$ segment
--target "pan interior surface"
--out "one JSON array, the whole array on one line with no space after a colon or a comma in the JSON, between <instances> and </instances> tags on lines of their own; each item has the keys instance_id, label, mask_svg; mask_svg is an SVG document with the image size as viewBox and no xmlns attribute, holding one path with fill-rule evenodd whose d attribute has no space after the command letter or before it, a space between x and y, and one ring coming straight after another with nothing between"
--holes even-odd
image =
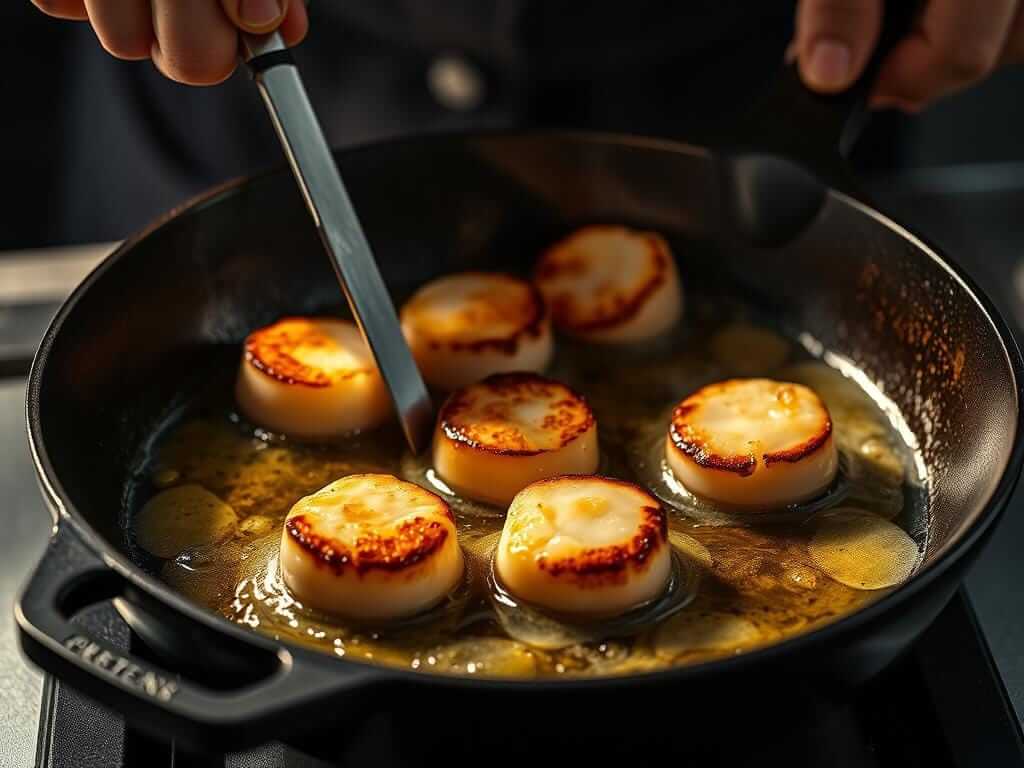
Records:
<instances>
[{"instance_id":1,"label":"pan interior surface","mask_svg":"<svg viewBox=\"0 0 1024 768\"><path fill-rule=\"evenodd\" d=\"M676 253L689 304L675 344L705 350L718 329L738 321L769 328L788 339L783 371L802 364L812 377L839 371L840 392L864 394L898 453L904 472L896 516L920 549L920 570L937 561L976 521L1004 471L1015 436L1017 406L1012 367L991 321L960 280L922 247L842 197L831 197L811 230L783 249L758 252L717 232L713 170L706 154L671 146L597 138L557 137L440 138L368 149L342 156L341 165L389 286L399 298L432 277L472 268L527 273L540 250L582 223L609 222L654 229L668 236ZM313 314L338 308L336 284L298 197L281 174L257 179L178 216L137 242L106 268L75 304L48 353L39 425L55 475L73 508L114 547L152 574L167 567L132 545L130 518L151 493L162 445L197 415L214 423L246 333L285 314ZM729 370L692 359L684 370L644 362L624 351L619 368L635 366L666 406ZM642 659L623 656L617 643L593 642L584 668L616 675L644 668ZM235 620L253 625L267 618L252 614L239 594L198 600L211 608L242 601ZM342 641L338 655L381 661L370 629L362 655ZM583 371L596 364L583 350L556 363ZM192 553L177 570L200 573L202 553ZM283 625L269 627L272 634L296 641L285 613ZM742 648L746 625L734 624L735 645ZM605 458L637 468L635 455ZM684 562L677 576L683 583L695 569ZM481 538L494 530L494 521L479 524ZM852 610L882 593L864 593Z\"/></svg>"},{"instance_id":2,"label":"pan interior surface","mask_svg":"<svg viewBox=\"0 0 1024 768\"><path fill-rule=\"evenodd\" d=\"M491 566L504 522L504 508L472 501L451 491L432 465L430 453L412 456L395 426L332 441L305 445L246 423L231 395L239 350L229 347L220 365L212 365L208 385L156 437L143 456L125 508L125 532L134 556L172 587L218 615L261 632L342 657L425 671L511 677L618 675L704 661L756 649L829 623L888 593L916 567L927 544L926 478L918 472L920 460L893 423L900 415L877 404L854 382L773 332L745 306L723 293L706 298L694 290L685 321L669 338L611 356L607 349L562 341L549 373L586 397L600 429L600 474L640 484L660 499L668 515L673 564L669 587L655 602L613 618L585 621L546 612L517 600L496 582ZM405 621L361 623L320 613L303 604L283 583L279 558L284 520L294 503L345 475L392 474L439 494L451 507L468 567L464 579L438 607ZM838 477L819 498L775 512L731 511L681 490L664 457L666 428L674 402L703 385L746 373L810 385L828 405L841 458ZM182 495L197 487L216 509L201 542L193 543L196 516L176 518ZM696 286L712 286L713 276L698 269L690 273ZM159 524L161 536L152 532L154 515L165 514L177 527ZM700 246L680 243L677 249L694 257Z\"/></svg>"}]
</instances>

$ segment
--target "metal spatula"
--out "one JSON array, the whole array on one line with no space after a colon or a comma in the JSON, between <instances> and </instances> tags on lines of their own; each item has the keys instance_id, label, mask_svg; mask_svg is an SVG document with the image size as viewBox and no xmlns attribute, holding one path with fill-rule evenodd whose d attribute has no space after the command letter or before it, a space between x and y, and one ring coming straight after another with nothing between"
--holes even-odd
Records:
<instances>
[{"instance_id":1,"label":"metal spatula","mask_svg":"<svg viewBox=\"0 0 1024 768\"><path fill-rule=\"evenodd\" d=\"M307 95L301 77L281 36L276 32L266 36L242 35L245 57L265 103L289 163L358 325L374 357L390 393L406 438L413 451L417 453L426 446L432 428L433 412L428 392L401 331L394 307Z\"/></svg>"}]
</instances>

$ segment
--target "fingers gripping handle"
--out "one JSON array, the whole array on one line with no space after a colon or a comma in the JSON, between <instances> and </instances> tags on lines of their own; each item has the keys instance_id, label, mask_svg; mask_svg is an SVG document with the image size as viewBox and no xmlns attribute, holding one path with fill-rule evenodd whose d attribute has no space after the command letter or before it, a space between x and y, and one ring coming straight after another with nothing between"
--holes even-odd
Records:
<instances>
[{"instance_id":1,"label":"fingers gripping handle","mask_svg":"<svg viewBox=\"0 0 1024 768\"><path fill-rule=\"evenodd\" d=\"M787 156L817 170L835 166L851 147L866 122L867 102L884 59L897 43L909 33L918 13L920 3L915 0L891 0L886 3L879 41L860 77L845 91L832 94L823 94L812 91L803 83L796 60L786 64L761 98L756 102L741 129L742 135L738 143L754 148Z\"/></svg>"}]
</instances>

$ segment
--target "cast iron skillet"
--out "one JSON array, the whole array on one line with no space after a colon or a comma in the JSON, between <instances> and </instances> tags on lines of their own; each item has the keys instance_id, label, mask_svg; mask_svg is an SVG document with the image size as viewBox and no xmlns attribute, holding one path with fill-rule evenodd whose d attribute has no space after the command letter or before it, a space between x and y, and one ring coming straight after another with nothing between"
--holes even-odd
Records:
<instances>
[{"instance_id":1,"label":"cast iron skillet","mask_svg":"<svg viewBox=\"0 0 1024 768\"><path fill-rule=\"evenodd\" d=\"M278 642L208 613L161 583L128 553L121 524L140 449L206 379L234 364L246 333L287 313L310 313L341 305L336 282L293 182L284 171L228 184L167 215L105 260L62 306L40 346L30 377L26 404L30 442L45 499L55 516L54 536L16 606L20 640L28 658L158 735L205 747L223 748L283 737L336 756L353 740L372 738L380 713L388 712L391 756L425 758L502 740L503 756L568 739L577 758L627 754L682 740L723 744L775 737L773 712L799 725L805 688L827 696L868 679L908 646L946 604L1007 503L1024 460L1020 400L1024 369L1017 347L992 305L960 270L927 244L856 198L835 146L866 91L866 80L839 98L811 97L790 68L719 151L671 142L595 134L460 135L410 139L337 154L337 159L390 289L400 294L437 275L470 268L526 272L540 249L582 222L621 222L658 229L672 241L687 291L722 291L853 364L902 410L927 466L930 530L922 567L906 584L868 607L820 630L741 656L648 674L592 680L502 681L437 676L369 666ZM136 633L129 653L96 636L77 616L109 600ZM815 188L776 155L801 158L829 185Z\"/></svg>"},{"instance_id":2,"label":"cast iron skillet","mask_svg":"<svg viewBox=\"0 0 1024 768\"><path fill-rule=\"evenodd\" d=\"M523 734L547 712L584 717L614 709L651 733L655 715L622 699L645 688L668 686L683 699L670 712L729 712L752 701L778 703L782 690L810 683L832 689L864 680L905 648L945 605L1005 504L1021 468L1020 354L990 303L955 266L886 217L838 192L830 192L811 226L787 246L765 251L732 239L717 228L714 158L708 150L671 143L600 135L437 136L385 144L337 156L389 284L399 291L436 275L471 267L525 270L543 245L583 220L625 221L662 230L672 239L687 286L699 291L704 273L722 274L735 294L854 363L900 407L921 446L930 477L930 533L923 566L910 581L873 605L830 626L765 649L710 663L617 679L525 682L452 678L380 668L318 654L246 630L193 605L134 563L127 554L121 524L124 495L140 446L212 368L234 358L246 332L283 314L311 312L338 303L336 285L290 177L277 173L230 184L165 217L108 258L69 299L45 336L31 373L27 404L30 439L42 487L56 519L55 535L16 608L24 651L36 663L158 733L202 744L238 744L282 736L337 745L386 708L419 744L457 724L463 741L471 727L510 721ZM146 644L128 655L72 619L86 607L110 599ZM591 726L587 737L600 746L617 735Z\"/></svg>"}]
</instances>

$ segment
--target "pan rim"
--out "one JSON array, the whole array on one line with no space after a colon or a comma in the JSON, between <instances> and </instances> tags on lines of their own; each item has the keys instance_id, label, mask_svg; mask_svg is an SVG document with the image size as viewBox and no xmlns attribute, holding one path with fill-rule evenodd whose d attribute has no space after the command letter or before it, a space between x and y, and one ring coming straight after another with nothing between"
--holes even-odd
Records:
<instances>
[{"instance_id":1,"label":"pan rim","mask_svg":"<svg viewBox=\"0 0 1024 768\"><path fill-rule=\"evenodd\" d=\"M33 359L27 384L25 413L30 451L45 502L50 508L55 526L70 525L74 533L110 568L141 590L213 631L226 634L236 640L298 657L313 664L375 673L369 685L395 683L461 688L494 687L503 690L541 692L655 684L698 679L765 664L820 646L874 622L927 587L975 547L979 540L998 520L1016 486L1024 459L1024 361L1017 343L1000 311L960 265L942 250L871 205L831 188L829 197L868 216L917 247L955 279L987 319L1001 345L1014 380L1016 416L1011 452L996 484L973 521L940 551L934 560L893 591L846 616L802 634L734 656L663 669L591 678L537 678L509 679L432 674L331 657L286 640L277 641L236 624L199 606L145 572L111 544L78 513L58 478L44 445L40 415L40 395L50 353L64 322L93 283L136 246L174 220L206 208L252 181L288 171L283 164L225 181L170 209L125 241L90 272L59 308L47 329ZM407 144L482 139L554 139L584 141L599 145L632 146L703 157L713 156L714 149L673 140L608 132L527 130L433 132L387 139L333 151L339 159Z\"/></svg>"}]
</instances>

